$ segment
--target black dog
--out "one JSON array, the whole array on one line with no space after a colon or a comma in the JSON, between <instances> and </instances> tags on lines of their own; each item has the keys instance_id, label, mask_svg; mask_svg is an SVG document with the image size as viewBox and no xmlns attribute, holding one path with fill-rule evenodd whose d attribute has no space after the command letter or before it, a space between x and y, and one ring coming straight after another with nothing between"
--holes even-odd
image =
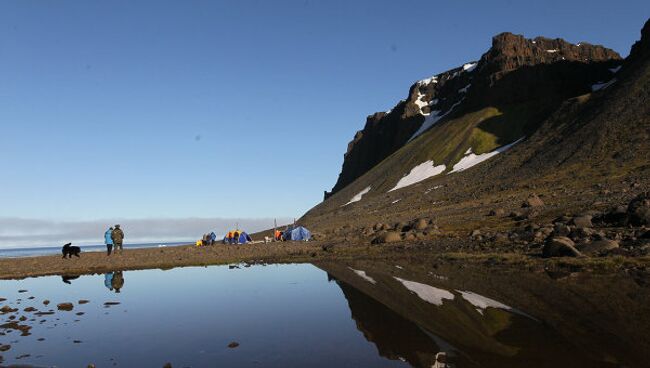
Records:
<instances>
[{"instance_id":1,"label":"black dog","mask_svg":"<svg viewBox=\"0 0 650 368\"><path fill-rule=\"evenodd\" d=\"M77 257L81 257L79 255L81 251L80 247L76 246L71 246L71 243L66 243L62 248L63 259L64 257L65 259L67 255L68 258L72 258L73 255Z\"/></svg>"}]
</instances>

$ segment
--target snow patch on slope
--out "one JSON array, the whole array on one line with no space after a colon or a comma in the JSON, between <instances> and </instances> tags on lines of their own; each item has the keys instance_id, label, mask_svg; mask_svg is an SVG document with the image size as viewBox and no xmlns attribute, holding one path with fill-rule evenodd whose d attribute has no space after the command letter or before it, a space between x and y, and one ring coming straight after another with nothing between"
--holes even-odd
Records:
<instances>
[{"instance_id":1,"label":"snow patch on slope","mask_svg":"<svg viewBox=\"0 0 650 368\"><path fill-rule=\"evenodd\" d=\"M363 196L371 190L371 187L369 186L361 191L351 198L349 202L343 205L344 206L346 206L352 203L357 202L361 200Z\"/></svg>"},{"instance_id":2,"label":"snow patch on slope","mask_svg":"<svg viewBox=\"0 0 650 368\"><path fill-rule=\"evenodd\" d=\"M361 270L357 270L350 267L347 267L360 277L369 282L373 284L376 284L376 281L371 277L367 275L365 271Z\"/></svg>"},{"instance_id":3,"label":"snow patch on slope","mask_svg":"<svg viewBox=\"0 0 650 368\"><path fill-rule=\"evenodd\" d=\"M478 63L476 62L472 62L474 63L467 63L463 65L463 71L468 72L472 72L476 67Z\"/></svg>"},{"instance_id":4,"label":"snow patch on slope","mask_svg":"<svg viewBox=\"0 0 650 368\"><path fill-rule=\"evenodd\" d=\"M414 139L426 131L438 122L438 121L446 116L454 110L464 99L462 99L456 103L445 113L441 115L441 111L437 110L433 111L429 114L422 114L425 116L425 120L420 127L411 137L407 142L407 143Z\"/></svg>"},{"instance_id":5,"label":"snow patch on slope","mask_svg":"<svg viewBox=\"0 0 650 368\"><path fill-rule=\"evenodd\" d=\"M478 155L471 152L471 148L466 151L465 155L459 162L454 165L452 171L449 173L459 172L467 169L489 159L498 154L504 152L510 148L524 139L524 136L516 141L498 148L496 150L486 153Z\"/></svg>"},{"instance_id":6,"label":"snow patch on slope","mask_svg":"<svg viewBox=\"0 0 650 368\"><path fill-rule=\"evenodd\" d=\"M437 76L432 76L432 77L421 80L417 82L417 85L420 86L424 86L428 85L432 83L438 83Z\"/></svg>"},{"instance_id":7,"label":"snow patch on slope","mask_svg":"<svg viewBox=\"0 0 650 368\"><path fill-rule=\"evenodd\" d=\"M617 80L618 79L614 78L608 82L598 83L591 86L592 92L593 92L608 88L610 86L616 82Z\"/></svg>"},{"instance_id":8,"label":"snow patch on slope","mask_svg":"<svg viewBox=\"0 0 650 368\"><path fill-rule=\"evenodd\" d=\"M465 300L466 300L471 304L479 309L481 314L487 307L509 310L513 309L509 306L497 301L475 293L470 291L465 291L457 290Z\"/></svg>"},{"instance_id":9,"label":"snow patch on slope","mask_svg":"<svg viewBox=\"0 0 650 368\"><path fill-rule=\"evenodd\" d=\"M445 171L446 167L444 164L436 166L433 161L430 160L416 166L405 176L400 179L394 188L392 188L389 192L417 183L428 178L439 174Z\"/></svg>"},{"instance_id":10,"label":"snow patch on slope","mask_svg":"<svg viewBox=\"0 0 650 368\"><path fill-rule=\"evenodd\" d=\"M425 301L432 304L439 306L443 304L443 299L453 300L455 295L446 290L433 287L429 285L394 277L398 281L401 283L409 290Z\"/></svg>"},{"instance_id":11,"label":"snow patch on slope","mask_svg":"<svg viewBox=\"0 0 650 368\"><path fill-rule=\"evenodd\" d=\"M622 68L622 65L619 65L619 66L612 68L609 69L610 72L615 74L616 73Z\"/></svg>"}]
</instances>

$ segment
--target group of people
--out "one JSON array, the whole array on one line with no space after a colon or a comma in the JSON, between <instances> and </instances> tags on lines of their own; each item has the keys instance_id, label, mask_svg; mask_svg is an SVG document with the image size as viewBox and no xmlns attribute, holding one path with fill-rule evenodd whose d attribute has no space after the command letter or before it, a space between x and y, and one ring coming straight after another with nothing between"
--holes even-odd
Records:
<instances>
[{"instance_id":1,"label":"group of people","mask_svg":"<svg viewBox=\"0 0 650 368\"><path fill-rule=\"evenodd\" d=\"M115 272L109 272L105 274L105 278L104 283L106 287L111 291L114 291L119 294L121 289L124 285L124 279L122 271L117 271Z\"/></svg>"},{"instance_id":2,"label":"group of people","mask_svg":"<svg viewBox=\"0 0 650 368\"><path fill-rule=\"evenodd\" d=\"M107 256L110 256L113 250L113 246L115 249L115 253L118 254L118 249L120 255L123 251L123 245L124 233L121 229L119 223L108 229L104 234L106 247L107 247Z\"/></svg>"},{"instance_id":3,"label":"group of people","mask_svg":"<svg viewBox=\"0 0 650 368\"><path fill-rule=\"evenodd\" d=\"M212 233L208 233L204 234L201 240L197 241L197 245L199 246L206 245L211 245L215 244L217 236L214 232L210 232Z\"/></svg>"}]
</instances>

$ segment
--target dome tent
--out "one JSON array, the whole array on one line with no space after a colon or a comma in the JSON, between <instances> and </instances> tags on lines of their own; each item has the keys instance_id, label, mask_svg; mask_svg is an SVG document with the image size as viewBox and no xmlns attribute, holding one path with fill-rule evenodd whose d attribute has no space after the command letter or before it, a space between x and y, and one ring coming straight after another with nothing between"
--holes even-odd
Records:
<instances>
[{"instance_id":1,"label":"dome tent","mask_svg":"<svg viewBox=\"0 0 650 368\"><path fill-rule=\"evenodd\" d=\"M300 226L289 228L283 232L283 236L285 240L302 241L308 241L311 237L311 233L307 228Z\"/></svg>"},{"instance_id":2,"label":"dome tent","mask_svg":"<svg viewBox=\"0 0 650 368\"><path fill-rule=\"evenodd\" d=\"M235 232L239 233L239 235L237 243L240 244L244 244L252 241L252 238L245 231L239 230L231 230L224 236L223 241L225 243L229 243L230 239L228 238L228 234L234 234ZM235 241L235 239L232 239L233 244Z\"/></svg>"}]
</instances>

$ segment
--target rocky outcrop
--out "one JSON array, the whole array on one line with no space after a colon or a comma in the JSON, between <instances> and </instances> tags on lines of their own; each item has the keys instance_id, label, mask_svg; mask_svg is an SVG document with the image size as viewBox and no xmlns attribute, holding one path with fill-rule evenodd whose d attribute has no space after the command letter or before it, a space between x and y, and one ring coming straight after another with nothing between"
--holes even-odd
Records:
<instances>
[{"instance_id":1,"label":"rocky outcrop","mask_svg":"<svg viewBox=\"0 0 650 368\"><path fill-rule=\"evenodd\" d=\"M356 133L345 154L342 170L332 192L325 192L326 198L349 184L410 141L414 136L448 115L452 116L463 111L471 111L490 106L499 107L533 100L541 100L558 104L567 98L591 92L591 86L599 81L611 79L613 73L611 69L621 63L621 57L614 51L601 46L586 43L572 44L560 39L549 39L541 37L531 39L509 33L502 33L493 38L491 47L479 60L414 83L410 88L407 98L399 102L393 109L368 116L365 127ZM547 109L535 121L539 122L553 110Z\"/></svg>"}]
</instances>

